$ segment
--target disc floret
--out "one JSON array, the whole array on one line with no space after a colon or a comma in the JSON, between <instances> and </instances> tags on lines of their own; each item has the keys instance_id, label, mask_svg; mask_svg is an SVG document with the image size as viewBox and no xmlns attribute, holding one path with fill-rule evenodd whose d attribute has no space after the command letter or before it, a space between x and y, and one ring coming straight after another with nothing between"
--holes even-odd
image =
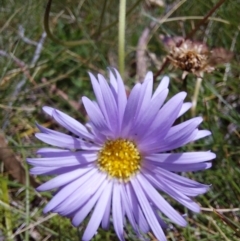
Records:
<instances>
[{"instance_id":1,"label":"disc floret","mask_svg":"<svg viewBox=\"0 0 240 241\"><path fill-rule=\"evenodd\" d=\"M125 181L128 181L131 176L135 174L140 170L141 166L141 156L134 142L130 141L126 139L118 139L114 140L109 140L105 143L103 147L99 152L98 159L97 163L100 170L107 173L110 177Z\"/></svg>"}]
</instances>

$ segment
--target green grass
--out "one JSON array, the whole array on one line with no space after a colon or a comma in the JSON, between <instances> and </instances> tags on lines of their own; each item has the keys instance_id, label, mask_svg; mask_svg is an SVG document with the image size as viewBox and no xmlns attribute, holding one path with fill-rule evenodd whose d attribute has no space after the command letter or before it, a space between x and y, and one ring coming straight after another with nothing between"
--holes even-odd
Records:
<instances>
[{"instance_id":1,"label":"green grass","mask_svg":"<svg viewBox=\"0 0 240 241\"><path fill-rule=\"evenodd\" d=\"M59 1L53 0L50 16L50 27L55 37L62 41L88 40L78 46L68 47L55 43L47 37L44 42L39 59L34 63L33 59L36 46L23 40L19 33L19 25L24 29L24 36L35 43L40 41L43 31L43 18L46 1L0 0L0 50L9 55L5 57L0 51L0 127L8 143L8 148L13 151L26 170L29 168L25 161L25 157L33 157L36 150L43 145L34 137L36 121L56 130L63 130L43 114L41 107L48 104L83 122L87 118L81 103L81 96L93 97L87 71L98 72L106 75L108 66L118 67L118 1L104 0L97 1L91 0L86 1L68 0ZM203 183L213 184L210 191L196 199L203 209L200 214L194 214L172 200L167 198L172 205L182 213L186 213L189 224L185 229L172 225L166 233L169 241L234 241L240 239L239 209L240 197L239 181L240 177L240 96L239 92L240 70L240 27L239 22L240 2L236 0L228 0L213 14L212 18L198 30L193 39L206 42L210 47L222 47L234 51L234 57L228 66L223 64L210 74L205 74L198 100L196 115L204 117L204 121L201 127L212 131L212 136L182 148L182 150L212 150L218 155L209 171L184 174ZM0 241L3 236L8 240L47 240L76 241L80 239L86 221L79 230L72 227L70 221L57 215L42 215L42 209L51 197L51 193L36 193L27 176L25 183L20 183L18 179L11 177L6 169L0 155ZM178 1L166 0L164 7L147 5L144 0L139 2L126 18L125 55L125 84L130 87L137 81L136 62L136 53L138 41L144 30L153 21L160 23L149 35L149 41L146 48L147 54L147 68L155 73L159 70L166 54L158 35L184 36L190 33L199 20L195 16L204 17L217 1L186 0L169 17L168 14ZM156 85L164 73L171 77L170 97L184 88L181 78L182 71L167 66L156 81ZM117 240L113 230L108 231L100 230L93 240ZM195 75L189 75L187 81L188 102L190 101L194 91L196 80ZM128 240L138 240L127 226ZM127 11L138 1L127 0ZM35 177L39 183L46 181L50 177ZM192 117L190 112L183 117L186 119ZM218 214L214 213L213 208L219 210ZM107 7L103 8L105 2Z\"/></svg>"}]
</instances>

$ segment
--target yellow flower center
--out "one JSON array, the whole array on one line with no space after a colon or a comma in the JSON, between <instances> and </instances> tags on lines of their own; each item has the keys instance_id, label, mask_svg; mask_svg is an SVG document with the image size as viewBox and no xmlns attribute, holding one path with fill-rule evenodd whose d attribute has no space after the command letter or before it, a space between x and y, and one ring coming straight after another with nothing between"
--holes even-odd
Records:
<instances>
[{"instance_id":1,"label":"yellow flower center","mask_svg":"<svg viewBox=\"0 0 240 241\"><path fill-rule=\"evenodd\" d=\"M100 151L99 151L97 164L100 170L107 173L110 177L118 179L124 181L128 181L131 176L135 174L140 170L141 166L141 156L135 144L131 141L124 139L117 139L115 140L108 140Z\"/></svg>"}]
</instances>

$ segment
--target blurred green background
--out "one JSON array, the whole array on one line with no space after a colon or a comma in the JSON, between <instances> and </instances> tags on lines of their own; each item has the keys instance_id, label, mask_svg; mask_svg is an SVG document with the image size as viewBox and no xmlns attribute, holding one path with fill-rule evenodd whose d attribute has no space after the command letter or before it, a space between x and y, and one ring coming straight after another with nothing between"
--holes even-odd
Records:
<instances>
[{"instance_id":1,"label":"blurred green background","mask_svg":"<svg viewBox=\"0 0 240 241\"><path fill-rule=\"evenodd\" d=\"M119 1L107 0L71 0L53 1L49 18L49 25L54 36L62 42L82 40L78 46L68 47L53 41L45 34L43 26L44 13L47 1L0 0L0 205L0 240L57 240L66 241L81 240L81 234L85 224L77 230L71 224L69 220L53 214L43 216L42 209L51 197L51 193L38 193L33 189L40 183L46 181L49 177L29 177L25 158L34 156L36 150L43 145L33 136L36 131L35 122L57 130L63 130L43 114L41 106L49 105L63 111L81 121L86 121L86 114L81 102L81 96L94 97L87 72L101 73L107 76L107 67L118 67L118 25ZM171 224L166 233L169 241L195 241L199 240L212 241L229 241L240 240L239 208L240 198L240 131L240 67L240 22L240 0L226 0L198 30L192 39L206 43L211 48L221 47L234 53L233 59L228 63L219 65L213 73L205 74L200 91L195 115L204 117L204 121L201 127L212 131L212 136L182 148L182 150L213 150L217 155L212 168L204 172L182 174L204 183L212 184L211 191L197 199L203 210L200 214L193 214L166 196L168 201L180 212L187 215L189 226L183 229ZM127 87L131 88L135 82L141 81L147 70L157 73L165 60L167 53L161 40L161 36L185 36L191 32L199 21L209 12L218 1L186 0L179 1L173 0L127 0L127 10L125 40L125 65L124 80ZM187 101L191 101L195 88L196 76L189 74L185 84L182 80L182 71L168 65L156 79L155 84L158 84L163 75L171 76L170 97L181 90L186 90L188 94ZM108 231L100 230L93 240L117 240L113 230ZM126 231L126 240L138 240L128 225ZM184 119L192 117L190 112L184 115ZM147 238L155 240L150 232Z\"/></svg>"}]
</instances>

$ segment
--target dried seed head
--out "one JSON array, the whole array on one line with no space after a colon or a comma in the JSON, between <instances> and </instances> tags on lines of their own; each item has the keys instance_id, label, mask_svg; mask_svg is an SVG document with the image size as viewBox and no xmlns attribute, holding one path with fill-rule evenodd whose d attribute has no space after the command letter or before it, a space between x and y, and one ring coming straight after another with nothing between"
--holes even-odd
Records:
<instances>
[{"instance_id":1,"label":"dried seed head","mask_svg":"<svg viewBox=\"0 0 240 241\"><path fill-rule=\"evenodd\" d=\"M226 50L222 48L217 48L210 51L206 44L190 40L186 40L182 37L174 37L172 38L164 38L163 41L167 48L169 53L167 57L175 67L182 69L184 71L192 73L199 76L202 72L212 72L217 64L228 62L233 56L232 52Z\"/></svg>"}]
</instances>

